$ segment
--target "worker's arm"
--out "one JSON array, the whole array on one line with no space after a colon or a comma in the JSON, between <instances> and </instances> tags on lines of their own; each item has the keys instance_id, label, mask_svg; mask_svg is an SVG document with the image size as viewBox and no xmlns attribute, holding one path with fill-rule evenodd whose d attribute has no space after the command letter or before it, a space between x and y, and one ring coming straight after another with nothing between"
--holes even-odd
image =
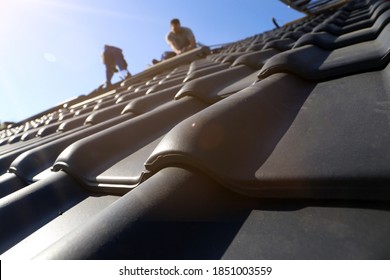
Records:
<instances>
[{"instance_id":1,"label":"worker's arm","mask_svg":"<svg viewBox=\"0 0 390 280\"><path fill-rule=\"evenodd\" d=\"M196 46L195 37L192 31L190 30L192 29L187 29L188 31L187 38L189 42L189 45L185 47L182 51L183 52L184 52L194 49Z\"/></svg>"},{"instance_id":2,"label":"worker's arm","mask_svg":"<svg viewBox=\"0 0 390 280\"><path fill-rule=\"evenodd\" d=\"M173 43L175 42L170 42L169 40L169 44L173 51L177 54L181 54L182 52L182 50L178 49L178 47Z\"/></svg>"},{"instance_id":3,"label":"worker's arm","mask_svg":"<svg viewBox=\"0 0 390 280\"><path fill-rule=\"evenodd\" d=\"M193 37L189 38L189 42L190 42L188 46L184 48L185 49L181 52L184 52L194 49L196 45L195 40L196 39L192 36Z\"/></svg>"},{"instance_id":4,"label":"worker's arm","mask_svg":"<svg viewBox=\"0 0 390 280\"><path fill-rule=\"evenodd\" d=\"M166 41L171 48L176 54L180 54L181 52L181 51L177 46L173 40L172 41L169 34L167 34L165 40L166 38Z\"/></svg>"}]
</instances>

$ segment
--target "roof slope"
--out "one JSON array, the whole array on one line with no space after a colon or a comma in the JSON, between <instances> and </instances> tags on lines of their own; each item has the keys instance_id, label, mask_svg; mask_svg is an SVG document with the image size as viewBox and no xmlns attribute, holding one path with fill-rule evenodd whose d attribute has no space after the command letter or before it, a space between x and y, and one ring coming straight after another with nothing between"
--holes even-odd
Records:
<instances>
[{"instance_id":1,"label":"roof slope","mask_svg":"<svg viewBox=\"0 0 390 280\"><path fill-rule=\"evenodd\" d=\"M108 92L96 91L47 110L0 132L0 252L3 258L93 259L384 259L390 258L390 207L390 171L389 86L390 4L387 0L356 1L305 18L277 29L253 36L215 50L203 47L158 64L116 86Z\"/></svg>"},{"instance_id":2,"label":"roof slope","mask_svg":"<svg viewBox=\"0 0 390 280\"><path fill-rule=\"evenodd\" d=\"M347 0L279 0L294 9L307 14L311 14L318 13L330 8L335 7L341 6L347 3L349 1Z\"/></svg>"}]
</instances>

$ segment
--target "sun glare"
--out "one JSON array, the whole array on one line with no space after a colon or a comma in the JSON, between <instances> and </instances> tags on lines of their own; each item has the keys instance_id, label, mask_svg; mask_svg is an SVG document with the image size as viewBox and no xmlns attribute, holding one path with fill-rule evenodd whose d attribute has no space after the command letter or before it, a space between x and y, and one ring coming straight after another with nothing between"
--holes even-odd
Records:
<instances>
[{"instance_id":1,"label":"sun glare","mask_svg":"<svg viewBox=\"0 0 390 280\"><path fill-rule=\"evenodd\" d=\"M47 52L45 53L44 54L44 59L49 62L53 63L57 61L57 59L55 55L51 53Z\"/></svg>"}]
</instances>

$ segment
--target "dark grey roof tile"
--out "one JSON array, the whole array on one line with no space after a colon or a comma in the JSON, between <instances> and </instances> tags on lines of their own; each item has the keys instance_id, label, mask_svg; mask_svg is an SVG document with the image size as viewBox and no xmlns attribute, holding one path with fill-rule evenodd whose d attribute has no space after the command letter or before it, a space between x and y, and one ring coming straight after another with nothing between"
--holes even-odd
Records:
<instances>
[{"instance_id":1,"label":"dark grey roof tile","mask_svg":"<svg viewBox=\"0 0 390 280\"><path fill-rule=\"evenodd\" d=\"M239 80L235 82L220 90L216 95L220 98L226 98L226 97L236 93L250 86L255 83L258 79L258 73L259 72L255 71Z\"/></svg>"},{"instance_id":2,"label":"dark grey roof tile","mask_svg":"<svg viewBox=\"0 0 390 280\"><path fill-rule=\"evenodd\" d=\"M237 52L225 55L222 59L221 62L222 64L226 63L231 64L236 59L240 56L245 54L248 52L244 51L246 52Z\"/></svg>"},{"instance_id":3,"label":"dark grey roof tile","mask_svg":"<svg viewBox=\"0 0 390 280\"><path fill-rule=\"evenodd\" d=\"M254 52L250 52L237 58L232 64L232 66L245 65L252 68L256 70L260 70L268 59L281 52L275 49L264 49L266 50L262 50Z\"/></svg>"},{"instance_id":4,"label":"dark grey roof tile","mask_svg":"<svg viewBox=\"0 0 390 280\"><path fill-rule=\"evenodd\" d=\"M8 154L7 160L2 159L1 163L10 165L6 169L15 174L25 182L33 182L33 178L38 174L51 167L57 158L64 149L76 141L105 130L117 124L125 121L134 117L135 115L131 113L127 113L109 119L99 124L93 125L86 125L60 134L48 139L44 142L39 142L34 145L27 146L22 149L17 150L12 154Z\"/></svg>"},{"instance_id":5,"label":"dark grey roof tile","mask_svg":"<svg viewBox=\"0 0 390 280\"><path fill-rule=\"evenodd\" d=\"M207 60L210 60L208 61L218 63L216 60L216 58L220 56L221 52L216 52L218 53L214 53L207 56Z\"/></svg>"},{"instance_id":6,"label":"dark grey roof tile","mask_svg":"<svg viewBox=\"0 0 390 280\"><path fill-rule=\"evenodd\" d=\"M28 131L24 133L23 134L21 138L21 141L26 141L35 137L36 137L36 135L37 131L33 130L29 130L31 131Z\"/></svg>"},{"instance_id":7,"label":"dark grey roof tile","mask_svg":"<svg viewBox=\"0 0 390 280\"><path fill-rule=\"evenodd\" d=\"M325 50L314 45L307 45L284 52L275 56L268 60L260 72L259 78L263 78L278 72L291 72L305 79L320 80L335 78L361 72L376 70L383 68L388 64L388 55L390 43L390 24L386 26L375 40L368 41L333 50L334 51Z\"/></svg>"},{"instance_id":8,"label":"dark grey roof tile","mask_svg":"<svg viewBox=\"0 0 390 280\"><path fill-rule=\"evenodd\" d=\"M143 82L138 84L137 87L129 86L128 90L132 89L136 90L134 89L140 86L146 86L144 85L151 86L156 84L161 80L163 79L168 75L166 74L165 74L160 77L156 77L158 76L153 77L153 79L146 81L148 82Z\"/></svg>"},{"instance_id":9,"label":"dark grey roof tile","mask_svg":"<svg viewBox=\"0 0 390 280\"><path fill-rule=\"evenodd\" d=\"M189 70L190 64L195 60L204 58L202 54L201 56L197 56L193 59L186 62L187 63L182 63L178 66L173 69L169 74L186 74ZM206 50L209 48L203 48L205 49L205 53L203 54L209 53L209 50ZM182 54L185 56L186 54L187 53Z\"/></svg>"},{"instance_id":10,"label":"dark grey roof tile","mask_svg":"<svg viewBox=\"0 0 390 280\"><path fill-rule=\"evenodd\" d=\"M62 172L54 173L49 180L38 182L26 188L24 188L5 197L0 200L0 225L4 230L0 231L0 237L2 241L0 245L0 253L4 252L19 242L45 224L59 216L64 212L86 198L86 192L81 188L70 178Z\"/></svg>"},{"instance_id":11,"label":"dark grey roof tile","mask_svg":"<svg viewBox=\"0 0 390 280\"><path fill-rule=\"evenodd\" d=\"M116 103L116 100L113 98L109 98L111 99L102 100L102 101L97 103L93 108L93 111L99 110L110 106Z\"/></svg>"},{"instance_id":12,"label":"dark grey roof tile","mask_svg":"<svg viewBox=\"0 0 390 280\"><path fill-rule=\"evenodd\" d=\"M185 75L180 74L182 75L177 76L174 78L167 78L163 80L162 80L157 84L151 87L147 90L146 94L153 94L162 90L173 87L179 85L183 85L183 81L185 77Z\"/></svg>"},{"instance_id":13,"label":"dark grey roof tile","mask_svg":"<svg viewBox=\"0 0 390 280\"><path fill-rule=\"evenodd\" d=\"M210 59L216 54L214 54L207 56L207 58L198 60L197 60L193 62L189 65L188 73L187 73L188 75L191 74L191 73L202 69L205 68L217 65L219 65L219 63L214 62Z\"/></svg>"},{"instance_id":14,"label":"dark grey roof tile","mask_svg":"<svg viewBox=\"0 0 390 280\"><path fill-rule=\"evenodd\" d=\"M388 8L389 4L387 1L377 1L372 5L367 13L363 13L363 14L347 18L343 21L343 24L351 24L356 23L360 21L369 19L373 19L377 18L380 14L384 13Z\"/></svg>"},{"instance_id":15,"label":"dark grey roof tile","mask_svg":"<svg viewBox=\"0 0 390 280\"><path fill-rule=\"evenodd\" d=\"M4 173L4 174L0 176L0 199L24 187L25 187L25 182L22 182L15 174L11 173Z\"/></svg>"},{"instance_id":16,"label":"dark grey roof tile","mask_svg":"<svg viewBox=\"0 0 390 280\"><path fill-rule=\"evenodd\" d=\"M297 40L305 34L307 32L299 31L291 31L289 32L285 32L281 37L281 39L285 39L289 38L295 41Z\"/></svg>"},{"instance_id":17,"label":"dark grey roof tile","mask_svg":"<svg viewBox=\"0 0 390 280\"><path fill-rule=\"evenodd\" d=\"M137 115L141 114L146 113L167 102L173 100L176 94L182 86L181 84L165 89L155 93L142 96L131 101L125 106L121 113L124 114L131 112Z\"/></svg>"},{"instance_id":18,"label":"dark grey roof tile","mask_svg":"<svg viewBox=\"0 0 390 280\"><path fill-rule=\"evenodd\" d=\"M9 137L8 142L10 144L16 143L17 142L21 140L22 134L20 133Z\"/></svg>"},{"instance_id":19,"label":"dark grey roof tile","mask_svg":"<svg viewBox=\"0 0 390 280\"><path fill-rule=\"evenodd\" d=\"M215 259L221 258L248 214L248 200L251 206L260 204L246 197L241 197L221 187L208 177L195 171L190 171L178 168L167 168L152 177L137 188L128 193L89 220L86 224L73 231L38 255L38 259L144 259ZM160 237L156 238L156 231ZM192 242L188 243L189 238Z\"/></svg>"},{"instance_id":20,"label":"dark grey roof tile","mask_svg":"<svg viewBox=\"0 0 390 280\"><path fill-rule=\"evenodd\" d=\"M37 255L36 259L266 259L312 259L317 257L321 259L354 259L358 256L368 260L374 255L383 255L383 243L378 241L386 238L390 231L388 224L389 212L377 207L372 208L354 203L336 203L324 205L296 200L292 201L285 200L281 203L264 200L254 200L248 197L235 194L195 169L185 169L169 167L161 170L154 176L101 211L87 222L48 247ZM312 242L307 246L308 240L314 240L321 235L321 242ZM372 234L373 230L379 224L382 228ZM349 242L344 242L340 235L347 236ZM290 251L285 248L295 248ZM149 198L145 204L145 197Z\"/></svg>"},{"instance_id":21,"label":"dark grey roof tile","mask_svg":"<svg viewBox=\"0 0 390 280\"><path fill-rule=\"evenodd\" d=\"M74 143L65 149L57 159L54 165L55 170L64 170L73 177L97 191L101 189L105 190L108 185L110 191L114 190L123 191L122 188L128 188L139 183L141 179L144 160L149 156L153 149L158 143L158 139L166 133L175 125L182 120L190 116L196 112L205 108L206 104L191 97L187 97L167 103L150 112L141 115L93 135L82 139ZM109 147L106 143L110 143Z\"/></svg>"},{"instance_id":22,"label":"dark grey roof tile","mask_svg":"<svg viewBox=\"0 0 390 280\"><path fill-rule=\"evenodd\" d=\"M0 146L2 146L8 143L9 137L9 136L5 137L4 137L0 139Z\"/></svg>"},{"instance_id":23,"label":"dark grey roof tile","mask_svg":"<svg viewBox=\"0 0 390 280\"><path fill-rule=\"evenodd\" d=\"M385 3L381 8L376 10L369 19L361 21L359 20L354 23L346 24L348 23L345 24L341 27L331 23L325 23L318 26L313 30L314 32L325 31L326 31L335 35L342 35L351 32L366 28L368 28L372 27L382 14L389 10L390 5L388 4L390 3ZM389 16L384 16L387 17Z\"/></svg>"},{"instance_id":24,"label":"dark grey roof tile","mask_svg":"<svg viewBox=\"0 0 390 280\"><path fill-rule=\"evenodd\" d=\"M366 95L365 92L382 92L386 89L377 87L383 83L384 72L374 72L369 75L357 75L316 85L302 81L291 76L275 75L254 85L249 88L210 107L188 119L177 126L164 138L146 163L147 169L154 172L168 166L192 166L202 170L217 180L239 192L266 197L294 197L368 199L389 199L390 191L386 187L389 172L387 162L390 155L390 151L387 147L388 129L387 115L375 109L383 99L382 95ZM359 117L362 111L367 118L363 120ZM238 138L244 144L237 148ZM383 131L379 138L375 131ZM229 151L228 161L225 151ZM246 168L241 168L243 161ZM302 179L306 182L303 186ZM291 150L292 144L295 148Z\"/></svg>"},{"instance_id":25,"label":"dark grey roof tile","mask_svg":"<svg viewBox=\"0 0 390 280\"><path fill-rule=\"evenodd\" d=\"M143 84L138 86L131 91L135 93L140 92L145 93L148 89L157 84L161 80L156 80L154 81L153 81L147 84Z\"/></svg>"},{"instance_id":26,"label":"dark grey roof tile","mask_svg":"<svg viewBox=\"0 0 390 280\"><path fill-rule=\"evenodd\" d=\"M235 180L231 177L241 177L242 172L252 172L251 163L261 163L267 156L267 150L271 148L293 119L312 89L314 85L289 76L281 74L272 76L211 106L181 123L171 130L156 149L146 163L147 169L154 172L175 162L182 165L196 166L211 176L227 184ZM249 183L248 179L250 175L237 184ZM242 141L246 144L237 148L237 141ZM242 161L246 163L244 168L240 167ZM257 158L254 162L249 159L253 156ZM246 107L245 112L239 107Z\"/></svg>"},{"instance_id":27,"label":"dark grey roof tile","mask_svg":"<svg viewBox=\"0 0 390 280\"><path fill-rule=\"evenodd\" d=\"M100 196L89 194L89 196L81 197L79 202L69 201L69 209L59 207L58 215L53 219L49 221L44 220L39 229L29 235L2 255L2 258L25 259L29 259L33 258L44 248L49 247L58 240L66 236L71 232L80 228L101 211L116 201L119 197L110 195ZM47 196L49 200L52 197L48 194Z\"/></svg>"},{"instance_id":28,"label":"dark grey roof tile","mask_svg":"<svg viewBox=\"0 0 390 280\"><path fill-rule=\"evenodd\" d=\"M390 153L387 143L390 139L386 95L388 83L386 77L387 70L351 76L318 84L307 82L286 74L276 74L240 92L213 105L179 124L164 137L144 166L153 173L168 166L190 166L201 170L216 180L238 192L261 197L287 197L302 198L390 200L390 188L387 188L390 171L387 164ZM238 141L246 144L237 146Z\"/></svg>"},{"instance_id":29,"label":"dark grey roof tile","mask_svg":"<svg viewBox=\"0 0 390 280\"><path fill-rule=\"evenodd\" d=\"M158 78L146 81L143 81L135 83L132 83L128 85L127 90L128 91L133 91L140 86L142 86L146 84L147 85L149 85L151 83L155 83L157 79ZM119 95L123 93L123 92L122 93L118 93L116 94L120 94ZM164 76L166 76L165 74Z\"/></svg>"},{"instance_id":30,"label":"dark grey roof tile","mask_svg":"<svg viewBox=\"0 0 390 280\"><path fill-rule=\"evenodd\" d=\"M389 211L367 207L360 205L333 204L329 207L324 205L315 206L311 205L305 206L297 204L288 211L274 211L266 209L254 210L248 215L232 241L226 249L222 258L226 260L271 259L295 260L308 259L328 260L357 259L387 259L390 255L383 253L383 247L378 240L383 240L390 230L388 226ZM383 228L374 232L371 230L379 223ZM341 236L349 236L344 240ZM314 242L320 238L320 242Z\"/></svg>"},{"instance_id":31,"label":"dark grey roof tile","mask_svg":"<svg viewBox=\"0 0 390 280\"><path fill-rule=\"evenodd\" d=\"M263 49L275 49L280 51L282 52L291 49L294 45L296 41L292 39L288 38L286 39L280 39L272 41L264 45Z\"/></svg>"},{"instance_id":32,"label":"dark grey roof tile","mask_svg":"<svg viewBox=\"0 0 390 280\"><path fill-rule=\"evenodd\" d=\"M374 0L372 1L352 1L344 7L342 9L346 11L347 11L349 16L354 16L369 12L372 8L373 4L374 6L376 2L382 3L387 0Z\"/></svg>"},{"instance_id":33,"label":"dark grey roof tile","mask_svg":"<svg viewBox=\"0 0 390 280\"><path fill-rule=\"evenodd\" d=\"M232 68L230 68L211 74L195 79L185 84L180 90L175 97L175 99L180 99L187 96L192 96L197 98L209 104L214 103L218 101L222 98L219 94L222 90L230 85L235 83L243 79L252 74L254 70L244 65L240 65Z\"/></svg>"},{"instance_id":34,"label":"dark grey roof tile","mask_svg":"<svg viewBox=\"0 0 390 280\"><path fill-rule=\"evenodd\" d=\"M86 118L85 123L86 124L97 124L113 118L120 115L120 114L127 104L126 102L121 102L108 108L103 109L92 113Z\"/></svg>"},{"instance_id":35,"label":"dark grey roof tile","mask_svg":"<svg viewBox=\"0 0 390 280\"><path fill-rule=\"evenodd\" d=\"M134 83L151 78L162 73L163 72L176 67L178 69L176 71L181 71L184 67L182 65L190 63L195 60L203 58L210 53L210 49L207 47L201 47L190 51L182 55L174 57L165 61L159 63L149 68L144 71L133 76L125 81L125 85L128 86ZM185 68L189 66L184 66Z\"/></svg>"},{"instance_id":36,"label":"dark grey roof tile","mask_svg":"<svg viewBox=\"0 0 390 280\"><path fill-rule=\"evenodd\" d=\"M187 70L187 67L185 71L181 71L177 72L174 71L170 73L163 79L159 81L160 84L164 82L164 81L168 81L174 79L183 78L184 80L184 78L187 74L189 70L189 67Z\"/></svg>"},{"instance_id":37,"label":"dark grey roof tile","mask_svg":"<svg viewBox=\"0 0 390 280\"><path fill-rule=\"evenodd\" d=\"M8 170L11 164L18 156L27 151L37 148L39 149L40 146L53 140L54 139L60 138L64 135L61 133L54 133L54 134L42 138L38 137L35 137L26 141L22 141L15 143L11 145L7 145L5 150L1 151L0 156L0 174L2 174Z\"/></svg>"},{"instance_id":38,"label":"dark grey roof tile","mask_svg":"<svg viewBox=\"0 0 390 280\"><path fill-rule=\"evenodd\" d=\"M71 119L65 121L60 124L57 130L58 131L60 132L69 131L75 128L80 127L85 123L85 121L89 114L87 113L80 116L77 116Z\"/></svg>"},{"instance_id":39,"label":"dark grey roof tile","mask_svg":"<svg viewBox=\"0 0 390 280\"><path fill-rule=\"evenodd\" d=\"M209 56L208 55L207 60L209 60L214 63L214 66L216 65L220 65L225 58L233 54L235 54L238 52L220 52L222 53L217 53ZM200 70L200 68L205 68L208 66L202 66L204 67L199 67L196 70ZM189 74L190 74L195 71L194 69L193 71L189 72ZM213 66L211 63L208 67L209 67Z\"/></svg>"},{"instance_id":40,"label":"dark grey roof tile","mask_svg":"<svg viewBox=\"0 0 390 280\"><path fill-rule=\"evenodd\" d=\"M184 82L188 82L195 79L212 73L217 72L224 69L226 69L231 66L230 65L229 63L215 63L210 66L197 69L190 72L189 73L183 81Z\"/></svg>"},{"instance_id":41,"label":"dark grey roof tile","mask_svg":"<svg viewBox=\"0 0 390 280\"><path fill-rule=\"evenodd\" d=\"M94 106L87 106L77 109L75 109L74 116L77 116L89 113L93 111L94 110Z\"/></svg>"},{"instance_id":42,"label":"dark grey roof tile","mask_svg":"<svg viewBox=\"0 0 390 280\"><path fill-rule=\"evenodd\" d=\"M147 87L140 90L132 92L134 91L132 91L124 94L120 96L116 99L116 104L117 104L129 101L139 97L145 95L149 87Z\"/></svg>"},{"instance_id":43,"label":"dark grey roof tile","mask_svg":"<svg viewBox=\"0 0 390 280\"><path fill-rule=\"evenodd\" d=\"M374 25L370 28L361 29L353 32L347 33L343 35L338 36L325 32L320 32L307 34L301 37L297 42L294 47L297 47L308 44L314 44L328 50L339 48L358 43L362 42L376 39L383 30L388 24L390 20L390 10L389 10L377 19Z\"/></svg>"},{"instance_id":44,"label":"dark grey roof tile","mask_svg":"<svg viewBox=\"0 0 390 280\"><path fill-rule=\"evenodd\" d=\"M61 123L59 120L58 122L47 125L43 127L38 130L37 135L39 137L44 137L52 134L56 132Z\"/></svg>"}]
</instances>

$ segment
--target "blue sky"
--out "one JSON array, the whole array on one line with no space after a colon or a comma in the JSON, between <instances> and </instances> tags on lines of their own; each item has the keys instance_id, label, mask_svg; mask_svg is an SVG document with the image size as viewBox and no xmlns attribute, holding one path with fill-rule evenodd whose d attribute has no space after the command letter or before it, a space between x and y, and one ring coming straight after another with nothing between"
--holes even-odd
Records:
<instances>
[{"instance_id":1,"label":"blue sky","mask_svg":"<svg viewBox=\"0 0 390 280\"><path fill-rule=\"evenodd\" d=\"M132 74L138 73L147 68L153 58L159 58L162 52L170 49L163 38L169 30L169 21L173 18L179 18L184 26L191 27L198 41L206 45L212 45L236 41L274 28L271 17L276 18L281 25L304 16L276 0L111 0L0 0L0 121L20 121L58 104L80 95L87 94L104 82L104 66L101 62L100 57L104 43L122 48ZM113 82L119 81L115 76Z\"/></svg>"}]
</instances>

